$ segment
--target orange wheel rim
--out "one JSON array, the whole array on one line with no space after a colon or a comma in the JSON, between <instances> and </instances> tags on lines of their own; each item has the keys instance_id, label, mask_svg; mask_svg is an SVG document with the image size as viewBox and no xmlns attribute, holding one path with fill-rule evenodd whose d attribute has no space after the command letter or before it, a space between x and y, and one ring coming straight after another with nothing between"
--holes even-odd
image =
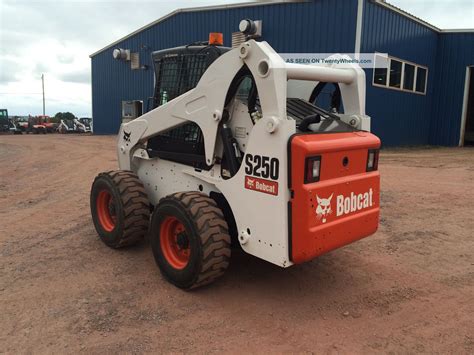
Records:
<instances>
[{"instance_id":1,"label":"orange wheel rim","mask_svg":"<svg viewBox=\"0 0 474 355\"><path fill-rule=\"evenodd\" d=\"M160 244L163 255L167 262L175 269L184 269L188 264L190 257L190 252L189 239L184 226L177 218L169 216L165 218L160 227Z\"/></svg>"},{"instance_id":2,"label":"orange wheel rim","mask_svg":"<svg viewBox=\"0 0 474 355\"><path fill-rule=\"evenodd\" d=\"M105 231L110 232L115 228L116 220L116 216L115 205L112 196L109 191L105 190L101 190L98 195L96 203L97 212L100 225Z\"/></svg>"}]
</instances>

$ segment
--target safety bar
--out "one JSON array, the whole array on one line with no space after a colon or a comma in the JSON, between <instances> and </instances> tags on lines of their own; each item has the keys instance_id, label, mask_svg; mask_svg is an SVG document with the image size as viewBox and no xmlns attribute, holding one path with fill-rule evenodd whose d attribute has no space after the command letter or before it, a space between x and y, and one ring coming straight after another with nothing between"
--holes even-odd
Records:
<instances>
[{"instance_id":1,"label":"safety bar","mask_svg":"<svg viewBox=\"0 0 474 355\"><path fill-rule=\"evenodd\" d=\"M287 71L287 79L304 80L309 80L327 82L332 82L350 84L355 81L356 77L356 71L353 69L338 69L319 66L315 66L298 64L287 63L285 64Z\"/></svg>"}]
</instances>

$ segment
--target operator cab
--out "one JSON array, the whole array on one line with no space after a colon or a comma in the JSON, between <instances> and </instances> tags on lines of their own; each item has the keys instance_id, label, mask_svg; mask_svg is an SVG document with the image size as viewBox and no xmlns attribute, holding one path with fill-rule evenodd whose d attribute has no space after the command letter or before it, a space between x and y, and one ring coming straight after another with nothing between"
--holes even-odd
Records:
<instances>
[{"instance_id":1,"label":"operator cab","mask_svg":"<svg viewBox=\"0 0 474 355\"><path fill-rule=\"evenodd\" d=\"M204 42L153 52L152 56L155 74L155 84L153 100L153 108L158 107L196 87L200 79L206 70L217 58L231 49L227 47L211 45ZM158 157L203 169L207 169L204 154L204 140L201 130L195 122L188 122L159 134L149 139L147 145L147 151L151 157Z\"/></svg>"},{"instance_id":2,"label":"operator cab","mask_svg":"<svg viewBox=\"0 0 474 355\"><path fill-rule=\"evenodd\" d=\"M235 77L229 88L225 102L224 119L221 126L220 135L223 151L217 161L222 167L222 177L231 178L240 167L251 127L263 116L255 81L249 69L244 65ZM152 53L155 78L154 94L152 100L152 110L195 88L208 67L219 57L232 48L215 45L210 45L206 42L199 42L190 45L157 51ZM341 94L338 84L319 82L312 82L302 90L303 81L288 80L287 117L295 120L298 132L354 132L355 128L340 119L339 113L343 110ZM203 133L195 122L187 122L150 138L147 143L147 150L150 157L156 157L192 166L198 169L208 170L212 167L206 164ZM327 111L316 105L329 103ZM235 119L240 115L248 116L247 120ZM328 97L327 88L334 88ZM244 130L242 124L245 120L248 127ZM240 127L235 126L233 122L240 122Z\"/></svg>"}]
</instances>

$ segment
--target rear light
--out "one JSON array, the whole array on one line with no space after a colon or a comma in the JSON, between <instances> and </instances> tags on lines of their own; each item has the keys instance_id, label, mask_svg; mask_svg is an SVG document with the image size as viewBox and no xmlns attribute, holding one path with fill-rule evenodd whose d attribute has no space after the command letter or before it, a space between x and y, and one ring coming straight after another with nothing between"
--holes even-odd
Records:
<instances>
[{"instance_id":1,"label":"rear light","mask_svg":"<svg viewBox=\"0 0 474 355\"><path fill-rule=\"evenodd\" d=\"M321 156L318 156L314 157L310 157L306 158L305 167L305 184L308 183L316 182L320 180L321 158Z\"/></svg>"},{"instance_id":2,"label":"rear light","mask_svg":"<svg viewBox=\"0 0 474 355\"><path fill-rule=\"evenodd\" d=\"M378 149L370 149L368 152L367 164L367 168L366 170L367 172L374 171L378 169L378 165L379 151Z\"/></svg>"}]
</instances>

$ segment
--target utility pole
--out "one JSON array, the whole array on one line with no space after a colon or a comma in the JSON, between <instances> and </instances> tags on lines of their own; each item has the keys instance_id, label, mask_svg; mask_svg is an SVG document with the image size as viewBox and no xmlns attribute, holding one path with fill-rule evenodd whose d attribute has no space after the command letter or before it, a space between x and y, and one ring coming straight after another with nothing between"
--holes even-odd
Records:
<instances>
[{"instance_id":1,"label":"utility pole","mask_svg":"<svg viewBox=\"0 0 474 355\"><path fill-rule=\"evenodd\" d=\"M43 116L45 116L45 101L44 84L44 74L42 74L42 90L43 106Z\"/></svg>"}]
</instances>

